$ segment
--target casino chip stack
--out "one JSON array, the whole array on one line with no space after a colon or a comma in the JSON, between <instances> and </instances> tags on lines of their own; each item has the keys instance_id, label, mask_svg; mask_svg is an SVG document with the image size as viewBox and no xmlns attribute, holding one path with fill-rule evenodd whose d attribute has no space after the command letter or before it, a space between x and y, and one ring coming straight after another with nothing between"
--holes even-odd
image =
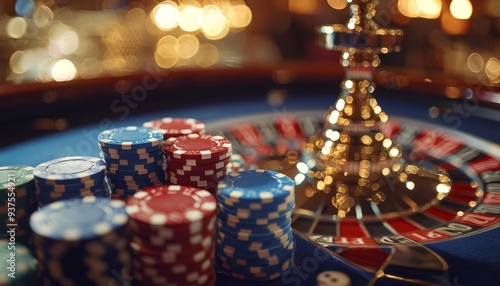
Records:
<instances>
[{"instance_id":1,"label":"casino chip stack","mask_svg":"<svg viewBox=\"0 0 500 286\"><path fill-rule=\"evenodd\" d=\"M190 134L204 134L205 130L205 124L198 120L191 118L177 118L168 117L151 121L143 123L143 127L149 128L155 130L157 130L163 134L165 140L166 140L172 137L178 137Z\"/></svg>"},{"instance_id":2,"label":"casino chip stack","mask_svg":"<svg viewBox=\"0 0 500 286\"><path fill-rule=\"evenodd\" d=\"M215 285L214 258L214 239L217 204L215 197L205 190L193 187L174 185L145 188L128 199L126 210L130 217L129 227L132 233L131 246L133 253L133 263L134 275L142 285L177 285L181 286L192 285Z\"/></svg>"},{"instance_id":3,"label":"casino chip stack","mask_svg":"<svg viewBox=\"0 0 500 286\"><path fill-rule=\"evenodd\" d=\"M31 216L30 223L33 230L37 256L41 273L41 285L120 285L127 282L126 278L130 277L131 259L128 247L129 238L127 225L128 219L124 201L95 197L85 197L76 199L59 201L45 206Z\"/></svg>"},{"instance_id":4,"label":"casino chip stack","mask_svg":"<svg viewBox=\"0 0 500 286\"><path fill-rule=\"evenodd\" d=\"M167 170L167 176L171 184L197 187L205 189L215 194L218 181L225 177L230 166L232 151L232 146L230 141L223 136L204 134L200 135L196 134L192 134L166 140L163 147L166 156Z\"/></svg>"},{"instance_id":5,"label":"casino chip stack","mask_svg":"<svg viewBox=\"0 0 500 286\"><path fill-rule=\"evenodd\" d=\"M0 240L0 286L32 286L36 285L36 278L37 262L27 247L19 243L9 244L9 240Z\"/></svg>"},{"instance_id":6,"label":"casino chip stack","mask_svg":"<svg viewBox=\"0 0 500 286\"><path fill-rule=\"evenodd\" d=\"M17 241L31 247L30 239L31 235L31 230L29 226L29 218L33 212L37 209L35 194L35 189L33 173L33 167L20 165L6 166L0 168L0 233L7 235L9 237L14 233ZM8 225L17 225L13 233L12 226Z\"/></svg>"},{"instance_id":7,"label":"casino chip stack","mask_svg":"<svg viewBox=\"0 0 500 286\"><path fill-rule=\"evenodd\" d=\"M251 170L235 173L231 173L219 183L217 192L219 204L216 238L216 269L220 272L241 279L255 281L273 280L286 274L291 268L293 263L294 239L290 223L294 205L294 182L284 174L268 170Z\"/></svg>"},{"instance_id":8,"label":"casino chip stack","mask_svg":"<svg viewBox=\"0 0 500 286\"><path fill-rule=\"evenodd\" d=\"M107 166L107 176L108 182L114 194L118 195L122 198L126 198L133 195L138 191L146 187L165 184L165 174L163 168L163 154L162 150L163 134L158 131L143 127L128 126L104 131L98 135L100 149Z\"/></svg>"},{"instance_id":9,"label":"casino chip stack","mask_svg":"<svg viewBox=\"0 0 500 286\"><path fill-rule=\"evenodd\" d=\"M75 198L79 198L87 196L104 197L108 197L110 193L105 181L105 171L106 165L104 161L98 158L81 156L69 156L48 161L37 166L33 171L35 182L38 203L41 207L56 201Z\"/></svg>"}]
</instances>

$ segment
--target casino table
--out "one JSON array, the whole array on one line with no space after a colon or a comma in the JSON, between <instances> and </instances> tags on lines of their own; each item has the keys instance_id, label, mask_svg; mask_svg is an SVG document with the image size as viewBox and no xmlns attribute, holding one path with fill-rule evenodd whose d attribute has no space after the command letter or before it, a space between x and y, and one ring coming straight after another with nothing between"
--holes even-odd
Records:
<instances>
[{"instance_id":1,"label":"casino table","mask_svg":"<svg viewBox=\"0 0 500 286\"><path fill-rule=\"evenodd\" d=\"M423 209L421 216L430 215L440 223L421 226L418 232L393 223L392 234L371 230L362 234L354 224L336 225L341 231L334 235L334 243L322 243L298 224L295 228L295 263L291 272L275 280L257 283L264 285L342 285L346 274L352 285L498 285L500 278L500 248L499 207L500 133L498 129L500 117L498 89L439 75L425 75L410 71L382 67L375 74L376 87L375 96L390 118L387 129L400 144L411 149L416 146L437 156L453 178L475 181L484 193L474 206L458 192L432 211ZM280 159L262 157L280 143L300 152L302 140L320 130L324 111L335 102L343 74L335 64L305 63L196 70L149 71L142 74L67 82L5 86L0 92L0 112L2 120L2 143L0 151L0 165L36 165L55 158L75 155L100 157L96 136L105 129L124 126L139 126L150 120L166 117L196 118L206 123L206 133L226 135L232 142L235 152L243 155L248 166L282 170ZM391 263L400 259L397 254L405 253L406 247L430 251L445 261L449 267L447 271L432 271L419 264L418 259L403 266ZM216 285L257 285L252 281L246 281L219 274ZM283 117L293 124L287 129L276 123ZM453 148L442 145L442 141L456 144ZM429 143L421 140L430 137L439 140ZM406 238L414 234L412 244Z\"/></svg>"}]
</instances>

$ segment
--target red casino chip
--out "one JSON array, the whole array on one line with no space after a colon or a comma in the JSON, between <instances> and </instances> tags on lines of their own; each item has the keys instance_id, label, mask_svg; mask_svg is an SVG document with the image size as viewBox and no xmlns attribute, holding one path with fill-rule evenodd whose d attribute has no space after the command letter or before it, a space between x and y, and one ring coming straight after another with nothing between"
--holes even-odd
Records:
<instances>
[{"instance_id":1,"label":"red casino chip","mask_svg":"<svg viewBox=\"0 0 500 286\"><path fill-rule=\"evenodd\" d=\"M217 161L211 164L205 165L190 166L182 163L178 163L168 160L167 161L167 169L172 171L177 172L177 170L181 170L187 172L201 172L219 170L224 168L227 167L231 160L230 158L221 161Z\"/></svg>"},{"instance_id":2,"label":"red casino chip","mask_svg":"<svg viewBox=\"0 0 500 286\"><path fill-rule=\"evenodd\" d=\"M147 225L143 223L138 222L132 219L129 222L128 226L130 230L134 233L134 235L146 241L153 241L160 240L165 243L175 242L181 240L191 240L195 238L200 235L204 237L214 232L215 226L216 217L214 217L209 220L200 221L201 226L197 226L199 225L192 226L192 231L178 231L177 227L172 228L164 226L159 226ZM155 245L155 242L150 243Z\"/></svg>"},{"instance_id":3,"label":"red casino chip","mask_svg":"<svg viewBox=\"0 0 500 286\"><path fill-rule=\"evenodd\" d=\"M217 186L218 182L217 180L203 180L193 181L181 179L174 177L169 177L169 180L172 184L177 185L188 185L193 186L199 188L212 187Z\"/></svg>"},{"instance_id":4,"label":"red casino chip","mask_svg":"<svg viewBox=\"0 0 500 286\"><path fill-rule=\"evenodd\" d=\"M182 263L197 263L203 259L210 257L211 253L215 251L215 245L212 238L208 237L203 240L209 242L209 244L204 243L196 246L178 244L174 247L171 247L172 243L165 244L166 248L170 247L170 250L161 252L157 249L144 246L138 243L132 242L130 245L133 251L134 257L142 263L146 265L156 265Z\"/></svg>"},{"instance_id":5,"label":"red casino chip","mask_svg":"<svg viewBox=\"0 0 500 286\"><path fill-rule=\"evenodd\" d=\"M177 118L167 117L163 118L154 120L143 123L143 127L145 127L157 130L163 133L165 140L172 137L178 137L190 134L203 134L205 131L205 124L198 120L191 118Z\"/></svg>"},{"instance_id":6,"label":"red casino chip","mask_svg":"<svg viewBox=\"0 0 500 286\"><path fill-rule=\"evenodd\" d=\"M134 273L143 285L196 285L200 286L209 285L214 285L215 272L214 271L213 259L209 258L198 263L190 264L182 264L159 266L152 266L146 265L138 261L134 261Z\"/></svg>"},{"instance_id":7,"label":"red casino chip","mask_svg":"<svg viewBox=\"0 0 500 286\"><path fill-rule=\"evenodd\" d=\"M130 241L133 249L137 251L144 251L144 254L149 255L159 255L159 254L156 248L161 248L161 252L175 253L197 251L207 248L211 244L213 243L213 239L212 235L216 226L212 225L210 229L199 234L187 236L189 237L178 236L166 238L160 233L147 235L135 234L132 236ZM154 251L150 252L148 251L154 249Z\"/></svg>"},{"instance_id":8,"label":"red casino chip","mask_svg":"<svg viewBox=\"0 0 500 286\"><path fill-rule=\"evenodd\" d=\"M135 194L128 200L126 209L131 219L146 225L166 226L181 231L186 231L190 233L198 233L204 224L216 215L217 205L215 197L207 191L198 188L176 185L170 185L166 186L162 186L146 188Z\"/></svg>"},{"instance_id":9,"label":"red casino chip","mask_svg":"<svg viewBox=\"0 0 500 286\"><path fill-rule=\"evenodd\" d=\"M217 135L211 135L205 134L203 135L193 134L169 139L164 142L164 151L171 161L176 161L177 163L189 165L193 166L211 164L230 158L232 151L232 146L230 141L225 137ZM191 164L191 162L196 162L195 164Z\"/></svg>"},{"instance_id":10,"label":"red casino chip","mask_svg":"<svg viewBox=\"0 0 500 286\"><path fill-rule=\"evenodd\" d=\"M224 166L221 168L217 169L213 169L194 171L187 171L180 169L174 168L171 163L167 171L173 174L175 174L175 176L210 176L221 177L221 173L222 174L226 175L231 169L232 171L232 166L230 162L229 164Z\"/></svg>"},{"instance_id":11,"label":"red casino chip","mask_svg":"<svg viewBox=\"0 0 500 286\"><path fill-rule=\"evenodd\" d=\"M167 176L167 177L189 182L206 182L210 184L211 183L217 183L224 178L227 174L226 172L217 174L218 175L204 176L184 175L178 175L174 173L168 171Z\"/></svg>"},{"instance_id":12,"label":"red casino chip","mask_svg":"<svg viewBox=\"0 0 500 286\"><path fill-rule=\"evenodd\" d=\"M221 180L227 175L227 171L222 171L215 173L217 174L209 175L191 175L193 174L185 175L180 175L169 171L168 173L167 171L167 177L170 178L174 178L179 179L185 181L202 181L213 182L217 182Z\"/></svg>"}]
</instances>

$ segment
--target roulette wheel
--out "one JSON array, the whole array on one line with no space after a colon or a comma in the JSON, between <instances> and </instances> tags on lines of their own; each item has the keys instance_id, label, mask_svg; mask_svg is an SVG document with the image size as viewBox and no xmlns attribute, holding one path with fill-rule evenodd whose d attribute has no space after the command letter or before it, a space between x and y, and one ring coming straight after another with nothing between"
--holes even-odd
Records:
<instances>
[{"instance_id":1,"label":"roulette wheel","mask_svg":"<svg viewBox=\"0 0 500 286\"><path fill-rule=\"evenodd\" d=\"M22 164L35 166L44 161L67 156L99 156L96 137L102 130L117 126L140 125L149 120L164 117L194 117L206 123L206 133L220 134L231 140L234 149L244 160L244 167L279 171L294 179L296 186L296 204L292 221L297 244L294 268L288 275L262 284L272 285L496 285L500 279L499 215L500 211L500 149L496 142L500 142L495 120L498 116L498 89L456 84L452 87L459 93L456 99L445 98L451 80L415 78L403 71L387 69L375 71L380 62L376 53L398 51L402 31L376 27L369 19L377 1L351 1L352 17L347 26L335 25L319 28L320 41L326 49L340 50L346 77L336 68L313 64L289 65L264 68L222 69L165 73L148 73L120 78L128 85L132 97L134 89L146 91L141 98L117 96L111 88L118 82L115 78L28 87L17 92L31 100L27 103L17 101L9 91L5 91L3 110L6 120L6 137L27 128L25 123L45 113L69 118L79 126L65 131L5 145L1 151L2 165ZM46 110L37 110L37 102L47 98L47 92L68 98L52 105ZM220 274L217 278L218 285L255 285L254 281L243 281ZM441 113L444 107L444 117L429 116L429 111ZM396 75L406 78L401 85Z\"/></svg>"}]
</instances>

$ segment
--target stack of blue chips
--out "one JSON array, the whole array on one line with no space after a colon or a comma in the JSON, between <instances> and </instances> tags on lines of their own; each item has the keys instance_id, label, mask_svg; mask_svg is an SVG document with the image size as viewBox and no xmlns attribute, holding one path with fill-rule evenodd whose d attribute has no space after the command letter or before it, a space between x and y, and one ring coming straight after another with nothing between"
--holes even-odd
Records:
<instances>
[{"instance_id":1,"label":"stack of blue chips","mask_svg":"<svg viewBox=\"0 0 500 286\"><path fill-rule=\"evenodd\" d=\"M163 134L159 131L144 127L129 126L104 131L98 135L99 145L101 151L101 155L106 162L107 170L107 181L112 190L112 193L124 198L132 196L137 192L147 187L161 185L165 185L166 177L164 170L164 159L162 147L163 139Z\"/></svg>"},{"instance_id":2,"label":"stack of blue chips","mask_svg":"<svg viewBox=\"0 0 500 286\"><path fill-rule=\"evenodd\" d=\"M272 280L281 277L290 271L293 265L294 239L291 224L291 218L295 204L294 183L289 177L278 172L259 169L232 173L219 183L217 193L219 204L216 238L216 256L215 263L217 271L243 280L260 281Z\"/></svg>"},{"instance_id":3,"label":"stack of blue chips","mask_svg":"<svg viewBox=\"0 0 500 286\"><path fill-rule=\"evenodd\" d=\"M36 255L41 273L40 285L121 285L121 279L125 279L130 276L131 259L128 247L129 234L127 226L128 216L125 210L125 203L120 200L111 200L110 198L87 197L55 202L44 207L33 214L30 219L30 224L33 230Z\"/></svg>"},{"instance_id":4,"label":"stack of blue chips","mask_svg":"<svg viewBox=\"0 0 500 286\"><path fill-rule=\"evenodd\" d=\"M77 156L69 156L48 161L37 166L33 171L35 182L38 205L42 207L53 202L63 200L88 196L103 197L109 197L110 193L105 180L106 163L101 159L93 157Z\"/></svg>"}]
</instances>

